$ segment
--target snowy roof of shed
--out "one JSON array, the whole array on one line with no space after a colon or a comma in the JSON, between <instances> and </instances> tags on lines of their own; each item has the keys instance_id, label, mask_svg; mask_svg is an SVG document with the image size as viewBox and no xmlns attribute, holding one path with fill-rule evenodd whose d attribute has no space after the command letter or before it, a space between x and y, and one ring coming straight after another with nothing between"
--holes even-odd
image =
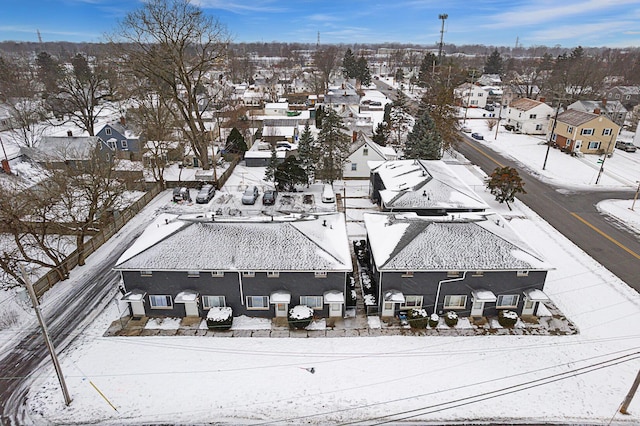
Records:
<instances>
[{"instance_id":1,"label":"snowy roof of shed","mask_svg":"<svg viewBox=\"0 0 640 426\"><path fill-rule=\"evenodd\" d=\"M90 158L93 151L97 148L99 138L95 136L45 136L40 141L36 148L32 148L22 147L23 153L35 161L54 161L77 160L85 160Z\"/></svg>"},{"instance_id":2,"label":"snowy roof of shed","mask_svg":"<svg viewBox=\"0 0 640 426\"><path fill-rule=\"evenodd\" d=\"M387 271L512 270L551 270L551 266L512 229L500 215L493 213L474 213L456 214L452 216L418 216L414 213L400 214L370 214L363 215L371 250L377 269L381 271Z\"/></svg>"},{"instance_id":3,"label":"snowy roof of shed","mask_svg":"<svg viewBox=\"0 0 640 426\"><path fill-rule=\"evenodd\" d=\"M379 192L382 202L386 208L437 209L485 209L489 206L467 185L456 175L446 163L440 160L398 160L383 162L368 162L372 173L377 173L380 177L385 188Z\"/></svg>"},{"instance_id":4,"label":"snowy roof of shed","mask_svg":"<svg viewBox=\"0 0 640 426\"><path fill-rule=\"evenodd\" d=\"M352 267L344 216L339 213L295 218L276 218L272 221L266 217L220 220L216 216L213 222L211 216L194 219L187 216L160 215L119 259L115 265L115 270L133 270L230 271L350 271Z\"/></svg>"}]
</instances>

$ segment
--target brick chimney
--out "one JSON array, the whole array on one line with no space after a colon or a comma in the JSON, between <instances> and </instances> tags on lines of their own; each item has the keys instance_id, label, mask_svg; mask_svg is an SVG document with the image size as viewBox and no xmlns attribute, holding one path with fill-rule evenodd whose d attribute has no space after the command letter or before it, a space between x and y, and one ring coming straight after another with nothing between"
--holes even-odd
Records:
<instances>
[{"instance_id":1,"label":"brick chimney","mask_svg":"<svg viewBox=\"0 0 640 426\"><path fill-rule=\"evenodd\" d=\"M126 120L124 116L121 116L119 122L120 120L120 124L124 127L126 127Z\"/></svg>"},{"instance_id":2,"label":"brick chimney","mask_svg":"<svg viewBox=\"0 0 640 426\"><path fill-rule=\"evenodd\" d=\"M352 142L355 142L357 139L358 133L357 131L353 131L352 134Z\"/></svg>"},{"instance_id":3,"label":"brick chimney","mask_svg":"<svg viewBox=\"0 0 640 426\"><path fill-rule=\"evenodd\" d=\"M606 107L607 103L607 99L605 98L603 98L601 104L602 102L602 106L605 107Z\"/></svg>"},{"instance_id":4,"label":"brick chimney","mask_svg":"<svg viewBox=\"0 0 640 426\"><path fill-rule=\"evenodd\" d=\"M73 136L72 131L73 130L68 130L67 132L67 136L69 137Z\"/></svg>"},{"instance_id":5,"label":"brick chimney","mask_svg":"<svg viewBox=\"0 0 640 426\"><path fill-rule=\"evenodd\" d=\"M541 103L545 103L546 99L545 97L540 97L539 100Z\"/></svg>"},{"instance_id":6,"label":"brick chimney","mask_svg":"<svg viewBox=\"0 0 640 426\"><path fill-rule=\"evenodd\" d=\"M597 115L601 115L601 109L599 108L595 108L593 112L593 113Z\"/></svg>"}]
</instances>

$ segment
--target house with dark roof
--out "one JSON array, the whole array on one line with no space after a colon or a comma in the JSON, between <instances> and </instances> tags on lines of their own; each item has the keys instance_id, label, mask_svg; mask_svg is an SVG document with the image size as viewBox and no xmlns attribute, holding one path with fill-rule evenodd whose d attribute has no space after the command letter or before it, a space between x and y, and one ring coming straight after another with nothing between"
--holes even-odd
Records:
<instances>
[{"instance_id":1,"label":"house with dark roof","mask_svg":"<svg viewBox=\"0 0 640 426\"><path fill-rule=\"evenodd\" d=\"M129 304L132 316L163 317L206 316L211 307L223 306L232 308L234 316L244 315L256 317L287 317L289 308L298 305L308 305L320 317L343 317L348 272L353 271L344 215L337 213L318 215L291 215L276 217L221 217L208 213L184 216L163 214L151 224L116 263L114 269L120 272L126 293L122 299Z\"/></svg>"},{"instance_id":2,"label":"house with dark roof","mask_svg":"<svg viewBox=\"0 0 640 426\"><path fill-rule=\"evenodd\" d=\"M616 139L621 127L605 116L573 109L569 109L558 115L557 120L553 118L550 119L547 137L560 148L567 152L573 153L592 154L602 155L603 154L611 154L614 150Z\"/></svg>"},{"instance_id":3,"label":"house with dark roof","mask_svg":"<svg viewBox=\"0 0 640 426\"><path fill-rule=\"evenodd\" d=\"M608 102L615 101L620 101L629 112L635 106L640 104L640 86L616 86L609 88L606 92L606 98Z\"/></svg>"},{"instance_id":4,"label":"house with dark roof","mask_svg":"<svg viewBox=\"0 0 640 426\"><path fill-rule=\"evenodd\" d=\"M628 114L628 111L620 101L608 101L606 98L601 101L587 100L580 100L571 104L566 108L605 116L615 123L619 126L623 126Z\"/></svg>"},{"instance_id":5,"label":"house with dark roof","mask_svg":"<svg viewBox=\"0 0 640 426\"><path fill-rule=\"evenodd\" d=\"M553 108L543 102L527 98L520 98L512 101L507 108L506 123L514 127L515 131L526 134L545 134L548 124L549 119L553 113Z\"/></svg>"},{"instance_id":6,"label":"house with dark roof","mask_svg":"<svg viewBox=\"0 0 640 426\"><path fill-rule=\"evenodd\" d=\"M397 214L369 213L364 216L373 275L378 287L379 314L384 317L390 317L412 308L424 308L430 313L442 314L447 311L455 311L461 316L479 317L494 316L501 310L511 310L521 315L536 315L540 303L550 300L543 291L547 273L552 267L515 232L500 215L493 213L471 213L424 217L411 213Z\"/></svg>"},{"instance_id":7,"label":"house with dark roof","mask_svg":"<svg viewBox=\"0 0 640 426\"><path fill-rule=\"evenodd\" d=\"M131 160L142 160L141 144L138 136L128 129L125 122L122 118L121 121L107 124L96 134L104 143L106 147L116 153L116 157Z\"/></svg>"},{"instance_id":8,"label":"house with dark roof","mask_svg":"<svg viewBox=\"0 0 640 426\"><path fill-rule=\"evenodd\" d=\"M368 162L371 170L369 192L370 198L379 205L383 211L404 212L415 212L420 215L445 215L452 212L480 212L486 210L488 206L469 186L464 183L443 160L398 160L381 162Z\"/></svg>"}]
</instances>

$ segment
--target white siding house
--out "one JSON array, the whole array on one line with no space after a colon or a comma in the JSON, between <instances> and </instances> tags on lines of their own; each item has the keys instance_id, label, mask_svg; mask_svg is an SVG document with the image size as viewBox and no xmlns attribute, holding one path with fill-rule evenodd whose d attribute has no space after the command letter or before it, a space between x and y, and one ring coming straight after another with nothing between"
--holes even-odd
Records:
<instances>
[{"instance_id":1,"label":"white siding house","mask_svg":"<svg viewBox=\"0 0 640 426\"><path fill-rule=\"evenodd\" d=\"M397 153L392 147L388 146L383 147L373 141L371 138L360 132L352 146L351 151L343 171L343 177L346 179L369 179L371 171L367 162L370 161L391 161L397 159Z\"/></svg>"},{"instance_id":2,"label":"white siding house","mask_svg":"<svg viewBox=\"0 0 640 426\"><path fill-rule=\"evenodd\" d=\"M465 83L454 89L454 95L462 107L483 108L486 106L487 98L487 91L482 87L469 83Z\"/></svg>"},{"instance_id":3,"label":"white siding house","mask_svg":"<svg viewBox=\"0 0 640 426\"><path fill-rule=\"evenodd\" d=\"M520 98L511 102L507 110L507 118L506 123L514 127L516 131L526 134L545 134L547 129L549 120L554 112L553 108L542 102L526 98Z\"/></svg>"}]
</instances>

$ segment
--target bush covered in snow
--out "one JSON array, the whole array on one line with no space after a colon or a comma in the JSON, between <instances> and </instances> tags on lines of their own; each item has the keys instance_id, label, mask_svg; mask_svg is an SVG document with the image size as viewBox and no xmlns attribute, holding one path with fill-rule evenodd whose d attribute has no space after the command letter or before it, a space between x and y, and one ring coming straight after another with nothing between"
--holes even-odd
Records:
<instances>
[{"instance_id":1,"label":"bush covered in snow","mask_svg":"<svg viewBox=\"0 0 640 426\"><path fill-rule=\"evenodd\" d=\"M356 255L358 262L361 266L370 266L369 254L367 245L366 240L360 240L353 243L354 247L354 251Z\"/></svg>"},{"instance_id":2,"label":"bush covered in snow","mask_svg":"<svg viewBox=\"0 0 640 426\"><path fill-rule=\"evenodd\" d=\"M435 328L438 326L440 318L436 313L432 313L434 314L431 314L428 320L428 325L433 328Z\"/></svg>"},{"instance_id":3,"label":"bush covered in snow","mask_svg":"<svg viewBox=\"0 0 640 426\"><path fill-rule=\"evenodd\" d=\"M206 320L207 326L210 330L227 330L231 328L233 320L232 311L232 307L210 307Z\"/></svg>"},{"instance_id":4,"label":"bush covered in snow","mask_svg":"<svg viewBox=\"0 0 640 426\"><path fill-rule=\"evenodd\" d=\"M356 286L354 277L353 276L350 272L347 276L348 292L347 290L346 306L350 307L355 306L356 306L356 290L355 286Z\"/></svg>"},{"instance_id":5,"label":"bush covered in snow","mask_svg":"<svg viewBox=\"0 0 640 426\"><path fill-rule=\"evenodd\" d=\"M290 309L288 315L288 320L290 328L303 329L308 326L311 322L313 318L313 309L305 305L297 305Z\"/></svg>"},{"instance_id":6,"label":"bush covered in snow","mask_svg":"<svg viewBox=\"0 0 640 426\"><path fill-rule=\"evenodd\" d=\"M428 315L425 309L417 308L413 308L407 312L407 319L411 328L423 329L427 327L428 321Z\"/></svg>"},{"instance_id":7,"label":"bush covered in snow","mask_svg":"<svg viewBox=\"0 0 640 426\"><path fill-rule=\"evenodd\" d=\"M454 311L447 311L444 316L445 322L448 326L453 327L458 324L458 314Z\"/></svg>"},{"instance_id":8,"label":"bush covered in snow","mask_svg":"<svg viewBox=\"0 0 640 426\"><path fill-rule=\"evenodd\" d=\"M514 326L518 320L518 316L516 312L508 310L500 310L498 313L498 321L501 326L506 328L510 328Z\"/></svg>"}]
</instances>

